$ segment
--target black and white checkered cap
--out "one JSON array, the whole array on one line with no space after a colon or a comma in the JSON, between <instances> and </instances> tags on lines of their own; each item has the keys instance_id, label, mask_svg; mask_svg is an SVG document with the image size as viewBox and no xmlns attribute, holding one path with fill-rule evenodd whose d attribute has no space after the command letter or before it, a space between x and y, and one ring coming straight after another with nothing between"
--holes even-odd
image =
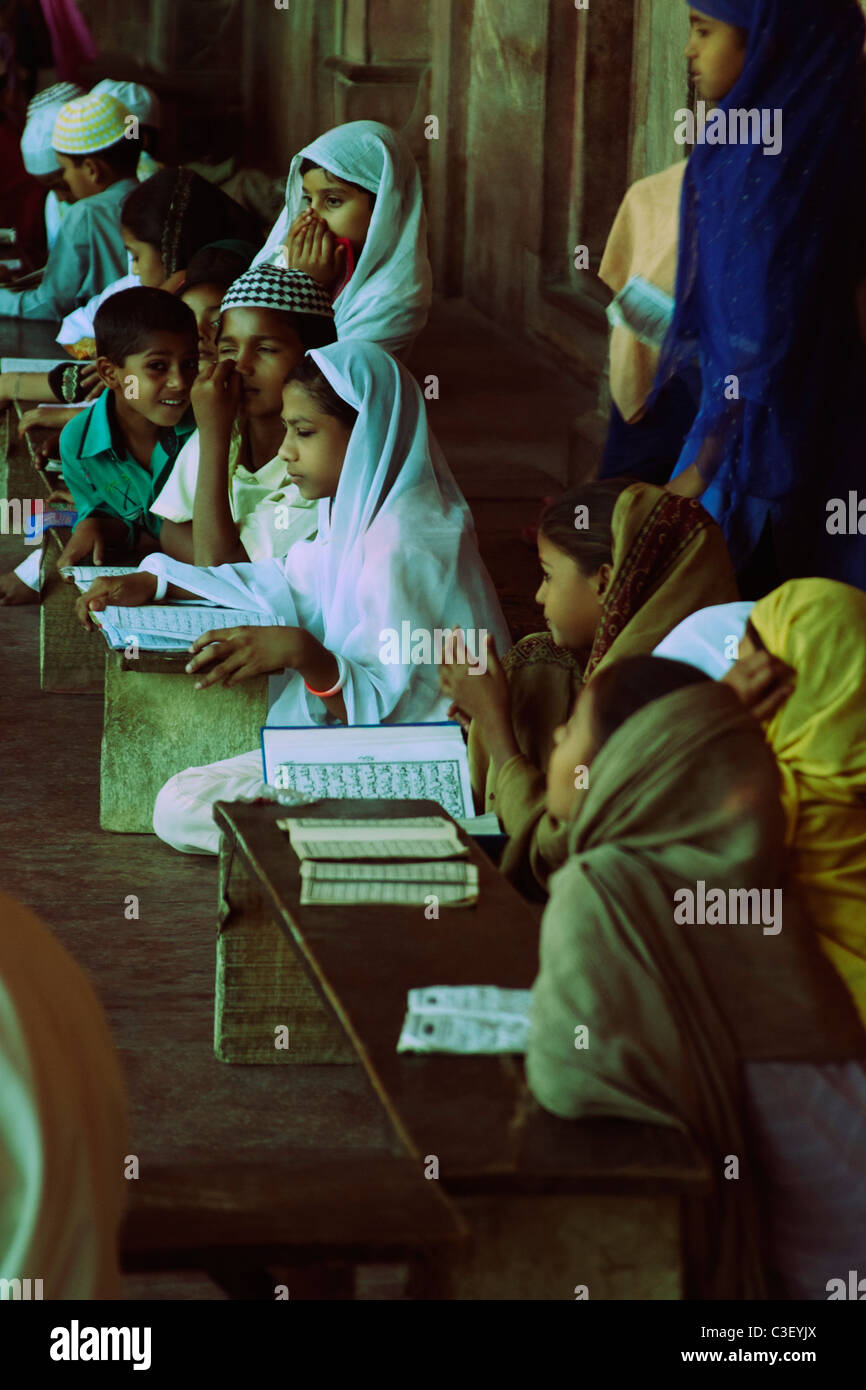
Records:
<instances>
[{"instance_id":1,"label":"black and white checkered cap","mask_svg":"<svg viewBox=\"0 0 866 1390\"><path fill-rule=\"evenodd\" d=\"M232 308L266 308L284 312L310 314L334 319L330 296L317 282L301 271L284 269L268 264L261 264L251 268L230 285L221 304L221 314Z\"/></svg>"}]
</instances>

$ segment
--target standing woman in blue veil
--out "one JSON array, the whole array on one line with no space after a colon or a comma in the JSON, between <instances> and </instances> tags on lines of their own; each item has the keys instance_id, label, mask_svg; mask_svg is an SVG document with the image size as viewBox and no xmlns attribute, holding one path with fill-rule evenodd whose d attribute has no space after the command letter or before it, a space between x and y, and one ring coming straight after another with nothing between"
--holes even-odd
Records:
<instances>
[{"instance_id":1,"label":"standing woman in blue veil","mask_svg":"<svg viewBox=\"0 0 866 1390\"><path fill-rule=\"evenodd\" d=\"M866 155L863 85L864 18L856 0L701 0L701 10L689 10L690 39L685 51L699 97L714 110L688 161L682 193L675 315L662 353L655 390L697 354L703 379L700 408L669 483L670 490L699 499L722 526L745 595L756 598L784 578L820 574L866 588L866 550L861 536L828 532L828 504L857 486L866 471L866 356L857 319L857 290L866 269ZM762 136L743 143L747 112L766 113ZM740 112L740 144L729 141L736 117ZM726 143L709 142L727 131Z\"/></svg>"}]
</instances>

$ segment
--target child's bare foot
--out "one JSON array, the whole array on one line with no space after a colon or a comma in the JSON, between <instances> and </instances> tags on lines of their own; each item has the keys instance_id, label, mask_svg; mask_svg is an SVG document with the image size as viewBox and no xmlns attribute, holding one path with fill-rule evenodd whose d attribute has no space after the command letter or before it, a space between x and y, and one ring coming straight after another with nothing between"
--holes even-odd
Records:
<instances>
[{"instance_id":1,"label":"child's bare foot","mask_svg":"<svg viewBox=\"0 0 866 1390\"><path fill-rule=\"evenodd\" d=\"M40 598L39 592L29 587L13 571L0 575L0 606L17 606L32 603L38 603Z\"/></svg>"}]
</instances>

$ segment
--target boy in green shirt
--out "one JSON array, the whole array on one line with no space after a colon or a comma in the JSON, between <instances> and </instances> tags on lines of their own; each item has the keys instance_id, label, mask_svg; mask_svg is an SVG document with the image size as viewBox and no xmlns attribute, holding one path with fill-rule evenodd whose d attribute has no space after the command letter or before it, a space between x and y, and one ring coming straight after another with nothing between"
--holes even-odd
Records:
<instances>
[{"instance_id":1,"label":"boy in green shirt","mask_svg":"<svg viewBox=\"0 0 866 1390\"><path fill-rule=\"evenodd\" d=\"M189 405L191 387L197 373L198 334L194 314L181 300L161 290L141 287L122 290L105 301L94 318L98 373L107 389L96 401L65 426L59 439L63 478L74 499L79 519L58 562L59 566L81 564L92 554L94 564L103 564L109 547L140 556L157 548L162 519L149 510L170 472L182 445L195 425Z\"/></svg>"}]
</instances>

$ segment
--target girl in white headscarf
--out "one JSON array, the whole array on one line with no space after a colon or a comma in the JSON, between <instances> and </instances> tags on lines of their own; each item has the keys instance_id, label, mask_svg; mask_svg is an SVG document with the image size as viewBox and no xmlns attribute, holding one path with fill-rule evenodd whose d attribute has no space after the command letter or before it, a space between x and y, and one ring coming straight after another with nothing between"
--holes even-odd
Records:
<instances>
[{"instance_id":1,"label":"girl in white headscarf","mask_svg":"<svg viewBox=\"0 0 866 1390\"><path fill-rule=\"evenodd\" d=\"M279 693L270 706L269 725L320 725L338 720L353 725L398 724L445 720L449 703L439 690L435 653L438 634L455 626L470 630L469 650L481 656L487 636L507 646L507 631L492 583L480 558L471 514L429 429L422 395L415 381L393 357L370 343L340 343L310 352L285 386L283 404L287 435L280 452L302 496L318 498L317 536L295 544L285 558L206 569L187 565L153 553L133 576L101 579L78 603L84 625L108 603L126 605L200 596L222 605L267 613L287 626L207 632L194 643L189 669L203 687L220 682L229 685L268 672L281 672ZM160 792L153 819L156 832L180 850L217 852L219 836L210 814L213 801L254 794L261 784L261 756L256 752L177 775Z\"/></svg>"},{"instance_id":2,"label":"girl in white headscarf","mask_svg":"<svg viewBox=\"0 0 866 1390\"><path fill-rule=\"evenodd\" d=\"M332 292L338 339L353 338L373 342L392 352L406 352L427 320L432 292L432 275L427 252L427 233L421 181L415 160L401 135L377 121L356 121L331 129L294 156L286 185L286 205L254 263L274 261L306 272Z\"/></svg>"}]
</instances>

